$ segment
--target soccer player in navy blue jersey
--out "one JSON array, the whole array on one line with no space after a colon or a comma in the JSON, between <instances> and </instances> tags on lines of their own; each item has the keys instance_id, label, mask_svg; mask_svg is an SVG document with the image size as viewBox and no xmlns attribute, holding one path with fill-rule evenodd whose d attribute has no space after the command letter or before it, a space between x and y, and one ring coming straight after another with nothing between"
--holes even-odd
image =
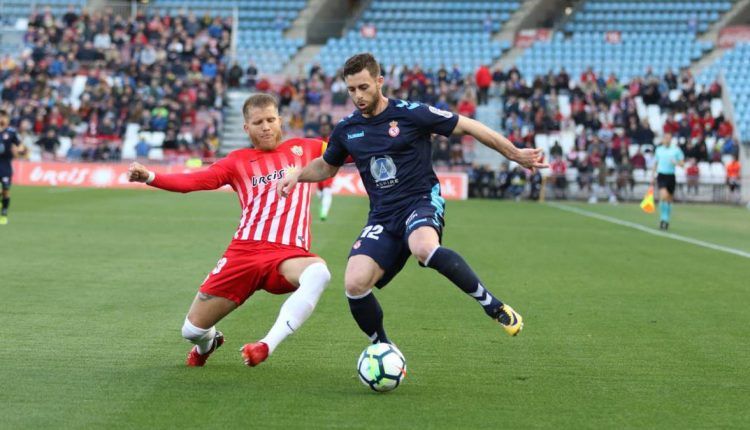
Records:
<instances>
[{"instance_id":1,"label":"soccer player in navy blue jersey","mask_svg":"<svg viewBox=\"0 0 750 430\"><path fill-rule=\"evenodd\" d=\"M469 265L458 253L440 245L444 222L444 200L441 196L439 183L431 163L431 134L468 134L522 166L531 169L547 167L540 149L519 149L503 136L475 120L419 103L389 99L382 94L383 79L378 62L370 53L361 53L346 60L342 74L357 110L337 124L332 133L325 153L311 162L303 169L291 172L276 185L280 196L288 196L298 182L317 182L333 176L349 156L356 164L370 200L370 211L367 223L352 246L345 274L345 288L352 314L361 329L374 342L390 342L383 327L383 312L372 291L373 285L381 289L401 270L410 255L414 255L422 266L435 269L480 304L489 316L499 322L505 331L513 336L521 331L524 322L519 314L490 293Z\"/></svg>"},{"instance_id":2,"label":"soccer player in navy blue jersey","mask_svg":"<svg viewBox=\"0 0 750 430\"><path fill-rule=\"evenodd\" d=\"M10 201L10 190L12 183L13 170L12 165L12 160L16 157L24 154L26 150L25 146L21 142L15 130L9 126L10 122L9 114L4 110L0 110L0 187L2 190L2 195L0 213L0 225L4 225L8 224L8 212Z\"/></svg>"}]
</instances>

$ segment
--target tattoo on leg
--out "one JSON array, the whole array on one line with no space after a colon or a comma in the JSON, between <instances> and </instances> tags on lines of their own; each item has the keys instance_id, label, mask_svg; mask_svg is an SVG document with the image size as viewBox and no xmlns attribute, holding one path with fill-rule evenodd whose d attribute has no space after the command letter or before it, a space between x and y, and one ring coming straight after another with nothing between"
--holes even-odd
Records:
<instances>
[{"instance_id":1,"label":"tattoo on leg","mask_svg":"<svg viewBox=\"0 0 750 430\"><path fill-rule=\"evenodd\" d=\"M216 297L216 296L211 295L200 292L198 294L198 299L201 301L207 301L212 299Z\"/></svg>"}]
</instances>

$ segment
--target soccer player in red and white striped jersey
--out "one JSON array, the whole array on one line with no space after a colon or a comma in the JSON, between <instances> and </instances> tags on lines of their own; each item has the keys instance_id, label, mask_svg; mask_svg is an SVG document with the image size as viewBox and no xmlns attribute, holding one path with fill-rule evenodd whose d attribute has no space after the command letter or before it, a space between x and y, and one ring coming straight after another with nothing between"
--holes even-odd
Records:
<instances>
[{"instance_id":1,"label":"soccer player in red and white striped jersey","mask_svg":"<svg viewBox=\"0 0 750 430\"><path fill-rule=\"evenodd\" d=\"M137 162L130 165L130 181L146 183L156 188L183 193L229 186L237 193L242 211L238 228L228 248L213 270L208 274L191 306L182 329L183 336L194 344L187 358L187 366L203 366L210 354L225 342L223 334L215 329L215 324L240 305L259 289L275 294L292 293L281 308L277 321L265 337L258 342L247 344L241 350L245 364L254 366L265 360L286 337L298 329L311 314L330 279L330 274L323 259L310 252L310 183L298 188L289 196L279 199L275 189L277 181L294 169L302 167L322 153L324 146L323 141L312 139L290 139L282 142L281 120L276 100L267 94L255 94L243 104L244 128L254 147L234 151L205 170L181 174L155 174Z\"/></svg>"}]
</instances>

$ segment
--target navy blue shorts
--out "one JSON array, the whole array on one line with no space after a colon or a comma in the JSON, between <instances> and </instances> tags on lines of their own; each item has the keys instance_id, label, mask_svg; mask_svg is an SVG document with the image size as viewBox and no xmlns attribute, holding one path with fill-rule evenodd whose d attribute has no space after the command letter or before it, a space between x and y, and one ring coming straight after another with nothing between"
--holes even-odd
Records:
<instances>
[{"instance_id":1,"label":"navy blue shorts","mask_svg":"<svg viewBox=\"0 0 750 430\"><path fill-rule=\"evenodd\" d=\"M393 216L388 219L371 215L366 226L362 230L350 251L349 257L356 255L366 255L375 260L385 273L375 286L381 288L388 284L393 278L404 266L411 254L408 244L408 237L416 229L425 226L433 227L441 238L444 225L444 200L439 196L428 196L416 202L401 214Z\"/></svg>"},{"instance_id":2,"label":"navy blue shorts","mask_svg":"<svg viewBox=\"0 0 750 430\"><path fill-rule=\"evenodd\" d=\"M12 184L12 179L13 173L12 168L8 167L0 166L0 186L3 191L9 190Z\"/></svg>"}]
</instances>

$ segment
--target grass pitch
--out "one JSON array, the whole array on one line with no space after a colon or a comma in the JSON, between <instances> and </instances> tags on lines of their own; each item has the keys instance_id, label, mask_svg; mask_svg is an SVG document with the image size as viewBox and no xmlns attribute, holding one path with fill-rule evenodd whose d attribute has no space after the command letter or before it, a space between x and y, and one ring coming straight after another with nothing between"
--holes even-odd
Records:
<instances>
[{"instance_id":1,"label":"grass pitch","mask_svg":"<svg viewBox=\"0 0 750 430\"><path fill-rule=\"evenodd\" d=\"M509 338L486 317L479 306L434 272L410 263L386 290L376 293L385 311L386 329L407 358L409 374L402 387L384 396L371 392L356 379L355 361L367 342L350 316L343 292L343 274L348 250L366 220L367 200L336 197L329 221L313 224L313 249L328 261L334 279L308 323L258 368L243 367L238 348L265 335L285 297L260 292L219 325L228 341L201 370L183 367L189 345L180 338L181 323L198 286L228 244L240 214L234 194L198 193L185 196L163 192L33 188L15 187L8 226L0 227L0 415L2 428L485 428L741 428L750 423L749 325L750 259L648 234L540 204L491 201L448 202L445 244L463 254L492 291L524 315L526 328L518 338ZM676 205L671 232L750 252L750 212L738 208ZM658 224L656 216L643 215L635 205L577 207L649 226Z\"/></svg>"}]
</instances>

